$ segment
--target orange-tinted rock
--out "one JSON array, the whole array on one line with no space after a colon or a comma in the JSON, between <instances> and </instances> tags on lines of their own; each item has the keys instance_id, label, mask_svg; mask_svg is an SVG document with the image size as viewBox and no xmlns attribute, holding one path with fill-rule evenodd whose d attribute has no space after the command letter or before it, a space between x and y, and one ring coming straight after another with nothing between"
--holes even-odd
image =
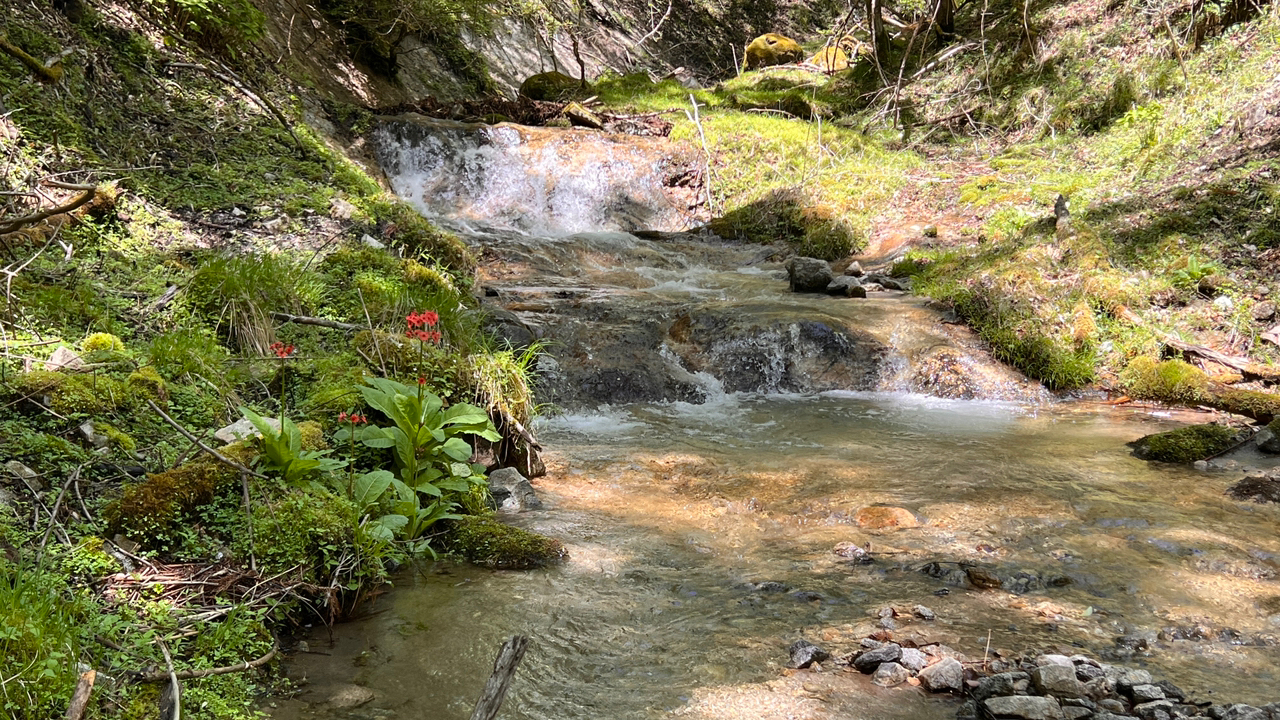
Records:
<instances>
[{"instance_id":1,"label":"orange-tinted rock","mask_svg":"<svg viewBox=\"0 0 1280 720\"><path fill-rule=\"evenodd\" d=\"M859 510L855 517L855 522L861 527L867 529L887 529L916 527L920 524L912 512L904 508L888 506L869 506Z\"/></svg>"}]
</instances>

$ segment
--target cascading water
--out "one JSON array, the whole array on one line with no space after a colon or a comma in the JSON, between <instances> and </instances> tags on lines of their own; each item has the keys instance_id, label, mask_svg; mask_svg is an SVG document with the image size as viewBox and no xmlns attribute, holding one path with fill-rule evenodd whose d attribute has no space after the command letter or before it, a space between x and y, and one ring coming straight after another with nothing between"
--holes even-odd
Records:
<instances>
[{"instance_id":1,"label":"cascading water","mask_svg":"<svg viewBox=\"0 0 1280 720\"><path fill-rule=\"evenodd\" d=\"M440 562L402 578L377 615L312 640L324 654L296 656L291 673L310 682L272 712L279 720L400 717L467 718L504 636L531 634L532 647L513 685L504 716L530 720L664 718L948 718L956 705L905 687L880 689L855 673L783 673L788 644L802 637L846 653L880 623L877 609L926 604L937 620L900 622L899 637L927 637L971 655L1050 647L1142 664L1205 697L1263 703L1280 687L1277 509L1230 502L1221 492L1235 477L1153 466L1131 457L1123 443L1173 423L1148 411L1046 403L1044 394L998 364L918 298L893 292L861 300L790 294L778 266L759 262L758 250L679 234L638 237L620 230L680 229L687 206L674 213L661 147L583 132L474 127L398 118L382 127L378 152L398 192L466 236L484 258L485 301L509 338L546 341L541 394L563 410L538 425L550 474L534 482L547 508L512 520L566 542L567 563L539 572L503 573ZM1001 579L1002 589L981 591L957 576L959 562L981 564ZM912 520L883 530L858 521L861 510L888 505ZM369 703L353 710L329 699L354 682L371 690ZM875 563L854 565L831 550L838 542L870 547Z\"/></svg>"}]
</instances>

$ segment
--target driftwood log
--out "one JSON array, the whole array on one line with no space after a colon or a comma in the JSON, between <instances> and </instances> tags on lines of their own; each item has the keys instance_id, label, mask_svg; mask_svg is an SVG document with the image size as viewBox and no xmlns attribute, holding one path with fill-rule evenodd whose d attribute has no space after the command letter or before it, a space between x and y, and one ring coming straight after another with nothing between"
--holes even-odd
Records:
<instances>
[{"instance_id":1,"label":"driftwood log","mask_svg":"<svg viewBox=\"0 0 1280 720\"><path fill-rule=\"evenodd\" d=\"M510 638L502 647L495 661L493 672L487 681L482 695L471 716L471 720L495 720L518 665L527 650L529 640L527 636L517 635Z\"/></svg>"}]
</instances>

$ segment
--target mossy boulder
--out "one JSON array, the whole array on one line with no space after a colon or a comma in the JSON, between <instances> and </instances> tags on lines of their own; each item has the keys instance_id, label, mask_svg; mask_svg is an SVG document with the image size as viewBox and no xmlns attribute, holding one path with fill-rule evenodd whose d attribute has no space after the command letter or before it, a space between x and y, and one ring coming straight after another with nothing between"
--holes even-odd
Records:
<instances>
[{"instance_id":1,"label":"mossy boulder","mask_svg":"<svg viewBox=\"0 0 1280 720\"><path fill-rule=\"evenodd\" d=\"M817 66L826 72L830 73L847 69L850 65L849 57L841 47L835 46L822 49L809 59L810 63Z\"/></svg>"},{"instance_id":2,"label":"mossy boulder","mask_svg":"<svg viewBox=\"0 0 1280 720\"><path fill-rule=\"evenodd\" d=\"M785 36L775 33L767 33L756 38L749 43L745 52L745 69L752 70L765 67L799 62L804 59L804 52L797 42Z\"/></svg>"},{"instance_id":3,"label":"mossy boulder","mask_svg":"<svg viewBox=\"0 0 1280 720\"><path fill-rule=\"evenodd\" d=\"M1152 461L1187 464L1206 459L1226 451L1241 441L1242 433L1239 429L1215 424L1202 424L1189 426L1171 431L1148 435L1130 444L1134 449L1134 455L1139 458Z\"/></svg>"},{"instance_id":4,"label":"mossy boulder","mask_svg":"<svg viewBox=\"0 0 1280 720\"><path fill-rule=\"evenodd\" d=\"M136 400L132 391L124 382L105 375L81 375L45 370L35 370L18 376L12 383L17 396L35 401L47 406L61 415L97 415L133 405Z\"/></svg>"},{"instance_id":5,"label":"mossy boulder","mask_svg":"<svg viewBox=\"0 0 1280 720\"><path fill-rule=\"evenodd\" d=\"M454 523L446 538L447 549L475 564L490 568L520 570L540 567L562 560L567 554L563 544L556 540L520 528L505 524L489 516L467 516Z\"/></svg>"},{"instance_id":6,"label":"mossy boulder","mask_svg":"<svg viewBox=\"0 0 1280 720\"><path fill-rule=\"evenodd\" d=\"M581 81L563 73L553 71L536 74L526 79L519 88L519 94L532 100L547 101L559 101L574 98L581 94L589 88L584 88Z\"/></svg>"}]
</instances>

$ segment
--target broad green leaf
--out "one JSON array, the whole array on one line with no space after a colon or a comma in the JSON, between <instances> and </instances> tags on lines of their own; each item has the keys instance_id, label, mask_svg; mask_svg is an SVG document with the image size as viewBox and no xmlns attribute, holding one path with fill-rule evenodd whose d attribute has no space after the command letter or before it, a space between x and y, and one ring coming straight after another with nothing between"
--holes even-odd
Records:
<instances>
[{"instance_id":1,"label":"broad green leaf","mask_svg":"<svg viewBox=\"0 0 1280 720\"><path fill-rule=\"evenodd\" d=\"M437 486L442 490L446 490L454 492L465 492L470 489L470 485L465 479L456 477L450 477L450 478L438 481Z\"/></svg>"},{"instance_id":2,"label":"broad green leaf","mask_svg":"<svg viewBox=\"0 0 1280 720\"><path fill-rule=\"evenodd\" d=\"M452 406L445 411L443 417L443 425L454 425L487 424L490 420L488 415L484 410L469 404L461 403Z\"/></svg>"},{"instance_id":3,"label":"broad green leaf","mask_svg":"<svg viewBox=\"0 0 1280 720\"><path fill-rule=\"evenodd\" d=\"M386 429L380 428L376 426L368 425L363 428L360 433L359 440L368 447L377 448L388 448L394 446L394 436Z\"/></svg>"},{"instance_id":4,"label":"broad green leaf","mask_svg":"<svg viewBox=\"0 0 1280 720\"><path fill-rule=\"evenodd\" d=\"M464 478L468 477L472 474L470 464L463 462L455 462L450 464L450 471L453 476Z\"/></svg>"},{"instance_id":5,"label":"broad green leaf","mask_svg":"<svg viewBox=\"0 0 1280 720\"><path fill-rule=\"evenodd\" d=\"M395 477L391 472L384 470L377 470L361 475L355 479L352 500L362 511L376 503L390 486Z\"/></svg>"},{"instance_id":6,"label":"broad green leaf","mask_svg":"<svg viewBox=\"0 0 1280 720\"><path fill-rule=\"evenodd\" d=\"M456 437L447 439L442 446L443 452L449 457L459 461L464 461L469 460L472 454L472 448L466 441ZM460 474L455 469L454 474Z\"/></svg>"}]
</instances>

